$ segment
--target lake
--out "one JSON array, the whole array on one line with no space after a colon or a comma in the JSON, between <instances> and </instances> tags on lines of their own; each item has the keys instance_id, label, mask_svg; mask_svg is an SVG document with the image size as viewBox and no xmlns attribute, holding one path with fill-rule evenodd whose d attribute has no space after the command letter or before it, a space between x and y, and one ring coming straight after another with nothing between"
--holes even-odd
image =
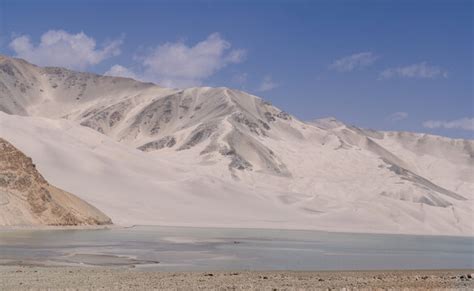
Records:
<instances>
[{"instance_id":1,"label":"lake","mask_svg":"<svg viewBox=\"0 0 474 291\"><path fill-rule=\"evenodd\" d=\"M240 270L368 270L394 269L474 269L474 238L470 237L421 236L409 235L336 233L317 231L289 230L208 228L137 226L130 228L119 228L92 230L0 230L0 264L67 265L92 266L134 266L137 270L178 271Z\"/></svg>"}]
</instances>

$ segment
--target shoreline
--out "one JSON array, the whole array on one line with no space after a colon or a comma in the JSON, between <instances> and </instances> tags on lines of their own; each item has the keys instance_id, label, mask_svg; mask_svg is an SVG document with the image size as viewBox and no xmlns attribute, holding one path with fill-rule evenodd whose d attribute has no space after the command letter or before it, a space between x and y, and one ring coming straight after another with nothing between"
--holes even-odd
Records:
<instances>
[{"instance_id":1,"label":"shoreline","mask_svg":"<svg viewBox=\"0 0 474 291\"><path fill-rule=\"evenodd\" d=\"M469 289L474 289L474 270L470 269L451 270L405 270L361 271L229 271L173 272L149 271L130 268L77 267L0 266L0 289L5 290L53 289L57 290L72 289L76 290L99 289L141 290L158 289L203 289L236 290L313 289L342 288L385 289L389 288L404 289L436 289L440 288Z\"/></svg>"},{"instance_id":2,"label":"shoreline","mask_svg":"<svg viewBox=\"0 0 474 291\"><path fill-rule=\"evenodd\" d=\"M52 226L48 225L34 226L0 226L0 231L17 231L28 230L32 231L53 230L92 230L115 229L131 229L141 227L146 227L175 228L214 229L252 230L297 231L319 232L346 235L354 234L357 235L382 235L405 236L435 237L474 238L474 234L434 234L428 233L428 234L393 232L363 232L344 230L311 229L295 228L250 227L224 226L217 226L199 225L201 226L164 224L158 225L127 225L110 224L106 225L88 225L66 226Z\"/></svg>"},{"instance_id":3,"label":"shoreline","mask_svg":"<svg viewBox=\"0 0 474 291\"><path fill-rule=\"evenodd\" d=\"M0 226L0 232L3 231L41 231L46 230L44 231L51 230L96 230L111 229L130 228L112 224L107 225L88 225L66 226L53 226L49 225L33 226Z\"/></svg>"}]
</instances>

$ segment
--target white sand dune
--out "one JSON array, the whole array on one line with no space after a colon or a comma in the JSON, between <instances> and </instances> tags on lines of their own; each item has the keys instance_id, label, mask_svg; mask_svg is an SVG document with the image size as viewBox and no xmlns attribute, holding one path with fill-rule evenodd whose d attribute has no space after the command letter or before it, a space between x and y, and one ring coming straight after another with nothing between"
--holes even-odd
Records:
<instances>
[{"instance_id":1,"label":"white sand dune","mask_svg":"<svg viewBox=\"0 0 474 291\"><path fill-rule=\"evenodd\" d=\"M124 225L136 224L317 229L340 231L465 235L473 235L474 141L447 138L415 133L370 131L346 125L334 119L303 122L251 94L226 88L193 88L184 90L170 89L122 78L107 77L55 68L41 68L16 59L0 57L0 112L0 136L8 140L34 159L44 176L54 184L77 195L105 212L116 223Z\"/></svg>"}]
</instances>

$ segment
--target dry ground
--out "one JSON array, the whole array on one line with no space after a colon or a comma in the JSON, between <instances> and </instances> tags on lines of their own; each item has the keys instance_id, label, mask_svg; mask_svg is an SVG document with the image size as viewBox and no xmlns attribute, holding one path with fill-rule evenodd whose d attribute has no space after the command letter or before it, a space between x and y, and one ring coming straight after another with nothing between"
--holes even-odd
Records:
<instances>
[{"instance_id":1,"label":"dry ground","mask_svg":"<svg viewBox=\"0 0 474 291\"><path fill-rule=\"evenodd\" d=\"M84 268L72 267L0 266L0 290L142 290L163 289L174 290L178 289L184 290L278 290L340 289L344 288L364 290L403 289L416 289L420 290L433 289L461 289L474 290L474 270L445 270L387 271L328 272L293 272L289 271L275 272L244 271L226 272L160 272L138 271L133 269L115 268Z\"/></svg>"}]
</instances>

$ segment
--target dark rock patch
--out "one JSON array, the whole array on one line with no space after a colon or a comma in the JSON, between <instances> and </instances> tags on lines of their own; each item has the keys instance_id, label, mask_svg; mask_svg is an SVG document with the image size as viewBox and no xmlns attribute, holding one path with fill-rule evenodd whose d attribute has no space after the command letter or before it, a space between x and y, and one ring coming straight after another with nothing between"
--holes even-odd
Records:
<instances>
[{"instance_id":1,"label":"dark rock patch","mask_svg":"<svg viewBox=\"0 0 474 291\"><path fill-rule=\"evenodd\" d=\"M161 139L156 141L154 141L150 142L138 147L139 150L147 152L155 150L158 150L167 147L169 148L174 146L176 144L176 140L174 137L170 136L166 136Z\"/></svg>"}]
</instances>

